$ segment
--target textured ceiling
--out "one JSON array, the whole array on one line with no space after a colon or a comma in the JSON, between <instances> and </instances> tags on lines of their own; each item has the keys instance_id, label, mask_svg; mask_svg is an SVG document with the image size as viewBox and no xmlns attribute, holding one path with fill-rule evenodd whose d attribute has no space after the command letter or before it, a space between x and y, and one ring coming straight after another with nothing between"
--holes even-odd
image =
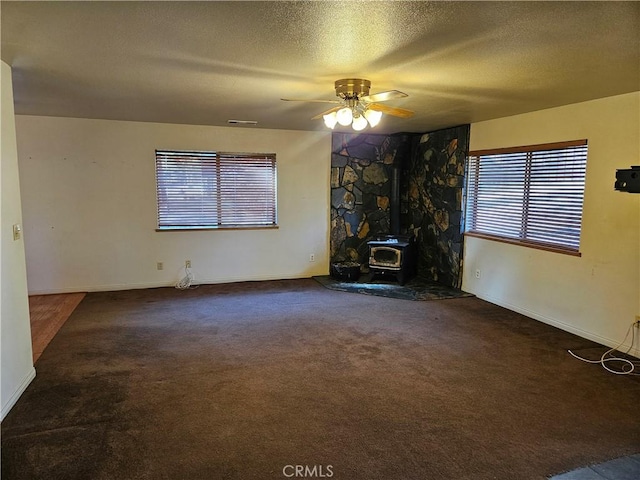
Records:
<instances>
[{"instance_id":1,"label":"textured ceiling","mask_svg":"<svg viewBox=\"0 0 640 480\"><path fill-rule=\"evenodd\" d=\"M373 93L396 88L410 95L385 104L415 110L414 118L402 119L386 116L376 132L421 131L479 121L640 90L640 2L382 2L378 1L248 2L0 2L2 59L13 67L15 109L18 114L46 115L226 126L228 119L257 120L259 128L324 130L323 121L309 119L328 107L319 103L281 102L280 97L335 100L334 80L347 77L371 79Z\"/></svg>"}]
</instances>

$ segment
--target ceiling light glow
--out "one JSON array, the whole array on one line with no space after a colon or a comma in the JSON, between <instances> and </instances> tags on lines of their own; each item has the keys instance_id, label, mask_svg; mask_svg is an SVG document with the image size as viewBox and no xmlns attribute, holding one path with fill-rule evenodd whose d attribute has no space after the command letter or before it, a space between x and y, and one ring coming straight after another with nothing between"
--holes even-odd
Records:
<instances>
[{"instance_id":1,"label":"ceiling light glow","mask_svg":"<svg viewBox=\"0 0 640 480\"><path fill-rule=\"evenodd\" d=\"M323 116L324 122L327 127L333 130L335 126L338 120L337 121L337 116L336 112L331 112L331 113L324 115Z\"/></svg>"},{"instance_id":2,"label":"ceiling light glow","mask_svg":"<svg viewBox=\"0 0 640 480\"><path fill-rule=\"evenodd\" d=\"M360 131L367 127L368 123L365 117L360 115L358 115L353 119L352 128L357 131Z\"/></svg>"},{"instance_id":3,"label":"ceiling light glow","mask_svg":"<svg viewBox=\"0 0 640 480\"><path fill-rule=\"evenodd\" d=\"M369 109L367 109L364 114L364 116L369 123L371 127L374 127L379 124L380 121L382 117L382 112Z\"/></svg>"},{"instance_id":4,"label":"ceiling light glow","mask_svg":"<svg viewBox=\"0 0 640 480\"><path fill-rule=\"evenodd\" d=\"M346 126L350 125L353 119L353 114L351 108L347 107L345 107L339 110L338 110L336 115L337 117L337 122L341 125Z\"/></svg>"}]
</instances>

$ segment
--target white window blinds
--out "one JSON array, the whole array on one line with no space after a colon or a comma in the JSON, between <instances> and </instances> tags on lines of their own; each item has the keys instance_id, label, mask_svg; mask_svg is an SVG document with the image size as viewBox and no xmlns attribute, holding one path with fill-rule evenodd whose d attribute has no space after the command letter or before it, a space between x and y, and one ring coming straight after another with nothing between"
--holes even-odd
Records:
<instances>
[{"instance_id":1,"label":"white window blinds","mask_svg":"<svg viewBox=\"0 0 640 480\"><path fill-rule=\"evenodd\" d=\"M276 154L255 154L156 150L157 205L158 209L158 229L187 229L265 227L277 225L276 192Z\"/></svg>"},{"instance_id":2,"label":"white window blinds","mask_svg":"<svg viewBox=\"0 0 640 480\"><path fill-rule=\"evenodd\" d=\"M587 140L570 142L470 152L467 165L466 210L465 231L474 234L510 240L517 243L545 246L569 252L578 252L580 240L587 154Z\"/></svg>"}]
</instances>

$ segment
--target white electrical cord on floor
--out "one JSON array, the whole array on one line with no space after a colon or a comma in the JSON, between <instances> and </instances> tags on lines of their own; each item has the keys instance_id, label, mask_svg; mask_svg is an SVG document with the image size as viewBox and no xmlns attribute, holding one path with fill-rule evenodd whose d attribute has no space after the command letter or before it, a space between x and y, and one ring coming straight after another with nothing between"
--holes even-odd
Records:
<instances>
[{"instance_id":1,"label":"white electrical cord on floor","mask_svg":"<svg viewBox=\"0 0 640 480\"><path fill-rule=\"evenodd\" d=\"M185 290L198 287L198 285L193 285L194 276L188 267L185 267L185 276L175 284L175 288L181 290Z\"/></svg>"},{"instance_id":2,"label":"white electrical cord on floor","mask_svg":"<svg viewBox=\"0 0 640 480\"><path fill-rule=\"evenodd\" d=\"M635 360L635 361L615 356L609 356L625 343L629 335L630 330L632 333L632 339L629 348L622 354L627 354L633 347L636 341L635 327L638 322L633 322L630 326L623 340L619 345L604 352L599 360L591 360L581 357L569 350L568 351L572 356L587 363L600 364L603 368L611 373L619 375L640 375L640 373L633 373L635 369L640 369L640 360ZM606 362L619 362L623 364L622 370L613 370L606 365Z\"/></svg>"}]
</instances>

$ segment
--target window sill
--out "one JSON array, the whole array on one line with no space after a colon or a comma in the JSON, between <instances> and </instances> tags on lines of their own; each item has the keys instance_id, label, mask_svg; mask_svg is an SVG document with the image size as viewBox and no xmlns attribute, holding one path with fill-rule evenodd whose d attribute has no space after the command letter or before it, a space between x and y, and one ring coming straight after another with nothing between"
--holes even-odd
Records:
<instances>
[{"instance_id":1,"label":"window sill","mask_svg":"<svg viewBox=\"0 0 640 480\"><path fill-rule=\"evenodd\" d=\"M256 230L273 229L277 229L280 227L277 225L268 225L264 226L260 225L252 225L250 226L218 226L220 227L212 226L184 227L183 226L177 227L162 227L154 229L157 232L195 231L199 231L224 230Z\"/></svg>"},{"instance_id":2,"label":"window sill","mask_svg":"<svg viewBox=\"0 0 640 480\"><path fill-rule=\"evenodd\" d=\"M530 241L524 241L516 239L485 234L474 232L465 232L464 236L479 238L498 242L521 246L557 253L573 256L581 257L581 252L568 248Z\"/></svg>"}]
</instances>

